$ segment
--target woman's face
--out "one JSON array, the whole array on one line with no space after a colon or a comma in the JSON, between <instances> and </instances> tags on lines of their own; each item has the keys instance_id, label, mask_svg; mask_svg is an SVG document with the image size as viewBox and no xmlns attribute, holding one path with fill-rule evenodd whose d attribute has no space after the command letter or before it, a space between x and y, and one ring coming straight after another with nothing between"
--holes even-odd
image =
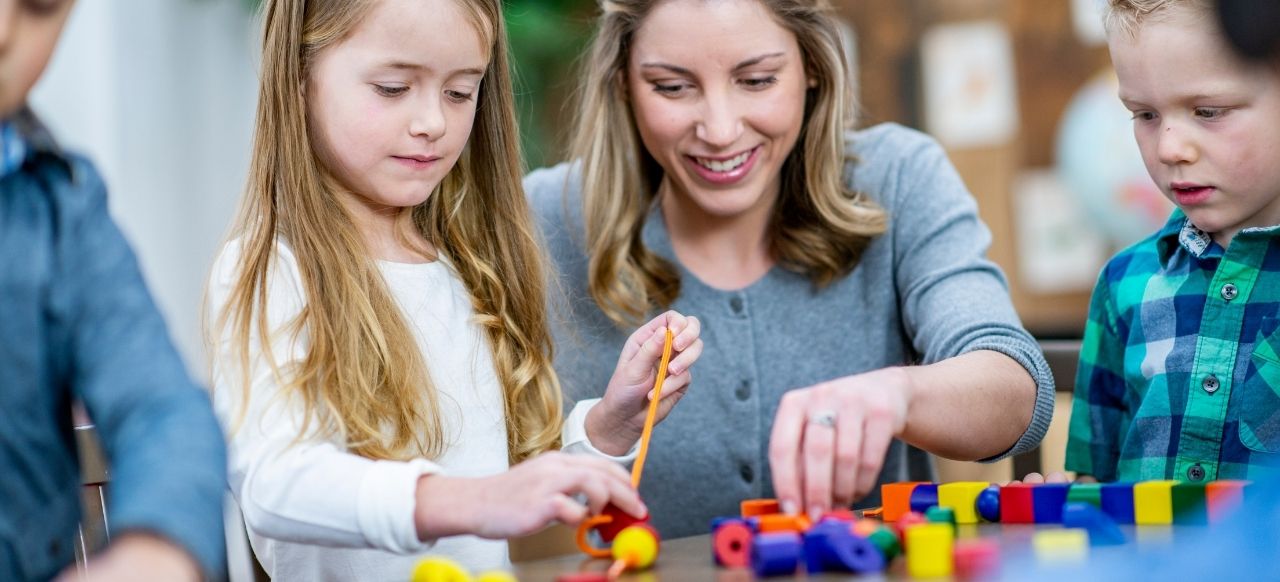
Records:
<instances>
[{"instance_id":1,"label":"woman's face","mask_svg":"<svg viewBox=\"0 0 1280 582\"><path fill-rule=\"evenodd\" d=\"M781 168L801 132L808 80L796 36L777 22L770 10L756 0L671 0L660 4L645 18L634 37L627 69L628 94L643 144L665 171L663 187L689 210L699 210L710 217L733 218L748 213L769 213L778 194Z\"/></svg>"}]
</instances>

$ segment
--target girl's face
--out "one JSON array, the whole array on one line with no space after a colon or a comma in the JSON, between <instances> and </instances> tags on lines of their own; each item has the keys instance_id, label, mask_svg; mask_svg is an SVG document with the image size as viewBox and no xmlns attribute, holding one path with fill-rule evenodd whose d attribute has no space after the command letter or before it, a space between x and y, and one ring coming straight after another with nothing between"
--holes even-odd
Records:
<instances>
[{"instance_id":1,"label":"girl's face","mask_svg":"<svg viewBox=\"0 0 1280 582\"><path fill-rule=\"evenodd\" d=\"M628 92L641 140L664 171L664 187L690 210L725 219L752 212L769 213L780 189L781 166L795 145L803 124L807 82L804 62L796 39L758 0L670 0L653 9L636 32L627 69Z\"/></svg>"},{"instance_id":2,"label":"girl's face","mask_svg":"<svg viewBox=\"0 0 1280 582\"><path fill-rule=\"evenodd\" d=\"M309 114L314 133L313 143L323 163L353 194L355 212L393 217L399 209L422 204L454 165L465 146L473 124L480 87L489 56L474 22L456 0L381 0L346 39L323 50L315 60L306 88Z\"/></svg>"}]
</instances>

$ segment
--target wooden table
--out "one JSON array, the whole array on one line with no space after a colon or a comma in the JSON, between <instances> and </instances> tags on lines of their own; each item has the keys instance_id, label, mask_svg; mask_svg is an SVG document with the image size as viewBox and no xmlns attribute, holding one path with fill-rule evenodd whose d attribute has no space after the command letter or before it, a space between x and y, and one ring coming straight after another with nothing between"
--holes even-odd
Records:
<instances>
[{"instance_id":1,"label":"wooden table","mask_svg":"<svg viewBox=\"0 0 1280 582\"><path fill-rule=\"evenodd\" d=\"M619 579L625 582L747 582L755 579L751 570L729 570L716 567L713 562L710 535L702 535L663 541L656 567L649 571L625 575ZM1060 529L1058 525L1014 525L984 524L976 526L959 526L958 539L978 537L995 539L1000 543L1003 565L1024 558L1031 561L1031 542L1035 532L1044 529ZM603 572L610 564L604 560L590 560L579 554L514 564L514 573L521 582L554 582L558 576L583 571ZM1090 547L1090 556L1100 556L1117 552L1134 552L1137 547L1156 548L1169 544L1176 536L1188 531L1203 531L1203 527L1187 526L1120 526L1129 541L1124 546ZM790 580L907 580L905 559L896 559L890 570L878 576L854 576L850 574L826 574L815 576L775 577L764 580L784 582Z\"/></svg>"}]
</instances>

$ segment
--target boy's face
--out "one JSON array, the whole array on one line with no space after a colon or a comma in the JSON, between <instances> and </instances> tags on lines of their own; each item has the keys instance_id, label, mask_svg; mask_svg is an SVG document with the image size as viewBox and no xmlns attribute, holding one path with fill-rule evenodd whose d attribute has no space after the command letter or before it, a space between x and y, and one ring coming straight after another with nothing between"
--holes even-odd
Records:
<instances>
[{"instance_id":1,"label":"boy's face","mask_svg":"<svg viewBox=\"0 0 1280 582\"><path fill-rule=\"evenodd\" d=\"M1175 12L1142 24L1134 39L1114 33L1108 44L1118 76L1120 98L1134 115L1134 132L1147 169L1163 193L1186 213L1190 220L1224 246L1243 228L1280 224L1280 70L1272 65L1247 65L1234 54L1219 33L1211 16L1174 8Z\"/></svg>"},{"instance_id":2,"label":"boy's face","mask_svg":"<svg viewBox=\"0 0 1280 582\"><path fill-rule=\"evenodd\" d=\"M27 94L43 72L72 6L74 0L0 0L0 118L5 118L17 111L25 102Z\"/></svg>"}]
</instances>

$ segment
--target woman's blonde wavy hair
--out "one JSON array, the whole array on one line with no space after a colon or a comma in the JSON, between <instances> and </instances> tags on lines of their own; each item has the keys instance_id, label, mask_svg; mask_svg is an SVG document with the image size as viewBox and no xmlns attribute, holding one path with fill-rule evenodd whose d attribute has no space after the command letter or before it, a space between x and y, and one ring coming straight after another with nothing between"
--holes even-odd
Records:
<instances>
[{"instance_id":1,"label":"woman's blonde wavy hair","mask_svg":"<svg viewBox=\"0 0 1280 582\"><path fill-rule=\"evenodd\" d=\"M642 145L629 103L626 83L632 39L648 14L664 0L602 0L597 32L585 60L579 92L580 106L570 147L572 158L581 162L581 171L590 293L603 312L618 325L637 325L652 309L668 307L680 293L680 278L674 266L645 247L640 238L645 219L653 205L664 172ZM806 274L820 288L852 271L871 238L886 231L887 215L879 206L845 186L843 173L847 161L844 132L854 126L856 109L843 46L834 12L827 0L759 0L797 39L809 77L817 84L806 94L806 117L796 145L781 168L781 190L769 233L773 254L782 267Z\"/></svg>"},{"instance_id":2,"label":"woman's blonde wavy hair","mask_svg":"<svg viewBox=\"0 0 1280 582\"><path fill-rule=\"evenodd\" d=\"M252 340L273 337L268 325L266 288L278 239L286 242L296 257L305 295L305 307L290 328L295 335L305 328L310 348L303 361L282 371L269 350L270 341L257 342L287 394L300 396L307 412L303 435L314 425L322 435L342 439L353 453L374 459L438 458L445 446L435 390L413 334L385 283L358 230L340 200L342 188L325 169L312 144L317 135L310 122L302 89L318 53L343 40L372 9L374 0L272 0L266 3L261 82L252 161L241 212L230 238L241 240L242 255L228 301L208 337L229 337L247 403ZM403 210L397 221L403 241L407 229L416 228L434 247L445 252L470 295L475 313L491 348L495 370L503 391L510 463L558 446L562 421L560 388L552 367L552 342L545 314L544 261L540 253L523 189L505 28L499 0L457 0L470 14L492 53L478 98L474 128L459 161L424 204Z\"/></svg>"}]
</instances>

